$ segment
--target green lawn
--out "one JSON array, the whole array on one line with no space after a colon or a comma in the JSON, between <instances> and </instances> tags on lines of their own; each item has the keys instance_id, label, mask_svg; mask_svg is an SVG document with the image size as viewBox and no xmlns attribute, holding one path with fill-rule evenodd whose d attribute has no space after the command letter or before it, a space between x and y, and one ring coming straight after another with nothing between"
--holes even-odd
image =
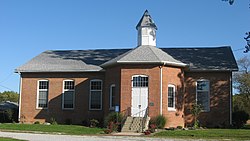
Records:
<instances>
[{"instance_id":1,"label":"green lawn","mask_svg":"<svg viewBox=\"0 0 250 141\"><path fill-rule=\"evenodd\" d=\"M224 139L243 140L249 140L250 138L250 130L248 129L205 129L203 130L175 130L173 131L169 130L160 132L155 134L154 136L157 137L161 137L178 138L197 139Z\"/></svg>"},{"instance_id":2,"label":"green lawn","mask_svg":"<svg viewBox=\"0 0 250 141\"><path fill-rule=\"evenodd\" d=\"M0 137L0 141L23 141L25 140L21 140L10 138L6 138Z\"/></svg>"},{"instance_id":3,"label":"green lawn","mask_svg":"<svg viewBox=\"0 0 250 141\"><path fill-rule=\"evenodd\" d=\"M4 131L5 130L10 131L14 130L27 131L36 131L50 133L59 133L63 134L78 135L94 134L98 134L102 133L103 130L100 128L90 128L82 126L72 125L51 125L33 124L0 124L0 130Z\"/></svg>"}]
</instances>

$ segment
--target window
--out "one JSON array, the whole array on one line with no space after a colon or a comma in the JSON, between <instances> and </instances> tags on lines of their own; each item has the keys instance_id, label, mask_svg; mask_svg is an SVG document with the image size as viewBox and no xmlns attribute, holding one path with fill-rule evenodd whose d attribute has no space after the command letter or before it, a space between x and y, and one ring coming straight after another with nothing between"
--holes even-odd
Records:
<instances>
[{"instance_id":1,"label":"window","mask_svg":"<svg viewBox=\"0 0 250 141\"><path fill-rule=\"evenodd\" d=\"M170 84L169 86L168 84L168 110L175 110L175 86Z\"/></svg>"},{"instance_id":2,"label":"window","mask_svg":"<svg viewBox=\"0 0 250 141\"><path fill-rule=\"evenodd\" d=\"M37 103L37 108L47 108L48 106L48 95L49 81L47 80L39 80L38 83L38 88Z\"/></svg>"},{"instance_id":3,"label":"window","mask_svg":"<svg viewBox=\"0 0 250 141\"><path fill-rule=\"evenodd\" d=\"M132 81L133 83L133 87L148 87L148 77L146 76L134 76Z\"/></svg>"},{"instance_id":4,"label":"window","mask_svg":"<svg viewBox=\"0 0 250 141\"><path fill-rule=\"evenodd\" d=\"M115 106L115 86L113 83L110 87L110 110L114 110Z\"/></svg>"},{"instance_id":5,"label":"window","mask_svg":"<svg viewBox=\"0 0 250 141\"><path fill-rule=\"evenodd\" d=\"M208 112L210 109L210 105L209 90L210 89L209 82L208 80L199 80L197 81L196 96L196 100L197 104L200 104L201 105L204 112Z\"/></svg>"},{"instance_id":6,"label":"window","mask_svg":"<svg viewBox=\"0 0 250 141\"><path fill-rule=\"evenodd\" d=\"M90 83L90 102L89 109L92 110L101 110L102 108L102 81L100 80L91 80Z\"/></svg>"},{"instance_id":7,"label":"window","mask_svg":"<svg viewBox=\"0 0 250 141\"><path fill-rule=\"evenodd\" d=\"M75 89L75 85L73 80L66 80L64 81L63 90L63 104L62 102L63 109L73 109L74 107L74 97Z\"/></svg>"}]
</instances>

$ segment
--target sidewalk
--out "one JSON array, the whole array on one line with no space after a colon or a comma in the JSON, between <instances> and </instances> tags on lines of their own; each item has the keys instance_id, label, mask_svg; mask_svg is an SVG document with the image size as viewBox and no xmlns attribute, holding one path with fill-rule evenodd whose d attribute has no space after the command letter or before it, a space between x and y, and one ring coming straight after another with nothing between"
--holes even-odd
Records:
<instances>
[{"instance_id":1,"label":"sidewalk","mask_svg":"<svg viewBox=\"0 0 250 141\"><path fill-rule=\"evenodd\" d=\"M6 137L24 140L33 141L184 141L186 140L178 139L174 139L158 138L154 138L142 136L139 135L141 134L136 133L130 134L132 133L117 134L109 136L105 135L90 136L84 135L85 136L71 135L62 135L44 134L25 133L8 132L4 132L0 131L0 137Z\"/></svg>"}]
</instances>

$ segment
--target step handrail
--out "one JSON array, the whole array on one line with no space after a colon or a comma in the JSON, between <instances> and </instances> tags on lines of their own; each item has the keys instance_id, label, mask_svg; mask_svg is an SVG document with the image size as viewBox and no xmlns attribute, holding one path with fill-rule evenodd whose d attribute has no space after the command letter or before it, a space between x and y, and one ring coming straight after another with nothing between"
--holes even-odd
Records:
<instances>
[{"instance_id":1,"label":"step handrail","mask_svg":"<svg viewBox=\"0 0 250 141\"><path fill-rule=\"evenodd\" d=\"M130 116L135 117L137 115L139 115L139 117L143 117L148 116L147 113L148 115L148 107L146 107L146 109L141 110L138 112ZM141 116L140 116L142 112L143 113L144 112L145 110L145 114Z\"/></svg>"}]
</instances>

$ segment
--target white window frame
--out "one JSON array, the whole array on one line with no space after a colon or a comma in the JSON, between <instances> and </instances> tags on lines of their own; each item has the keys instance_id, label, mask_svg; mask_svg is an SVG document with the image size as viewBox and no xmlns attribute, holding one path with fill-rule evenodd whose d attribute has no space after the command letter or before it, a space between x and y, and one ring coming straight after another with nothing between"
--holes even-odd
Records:
<instances>
[{"instance_id":1,"label":"white window frame","mask_svg":"<svg viewBox=\"0 0 250 141\"><path fill-rule=\"evenodd\" d=\"M63 94L62 97L62 109L65 110L74 110L75 104L75 81L70 79L67 80L63 80L63 89L62 87L63 91L62 89ZM73 107L71 108L65 108L64 105L64 95L65 91L73 91ZM68 81L73 81L74 83L74 89L64 89L65 86L65 82Z\"/></svg>"},{"instance_id":2,"label":"white window frame","mask_svg":"<svg viewBox=\"0 0 250 141\"><path fill-rule=\"evenodd\" d=\"M175 108L176 100L176 86L172 84L170 84L169 83L168 88L167 96L169 96L169 87L172 87L173 89L173 107L169 107L168 105L168 111L176 111L176 106Z\"/></svg>"},{"instance_id":3,"label":"white window frame","mask_svg":"<svg viewBox=\"0 0 250 141\"><path fill-rule=\"evenodd\" d=\"M133 75L131 80L132 84L131 83L132 87L148 87L149 89L149 76L145 75ZM146 82L147 86L134 86L134 82L135 82L139 83L137 81L139 80L136 81L132 80L135 78L133 77L142 77L147 78L147 81L143 81ZM140 82L141 81L139 81L139 82Z\"/></svg>"},{"instance_id":4,"label":"white window frame","mask_svg":"<svg viewBox=\"0 0 250 141\"><path fill-rule=\"evenodd\" d=\"M117 96L116 95L116 93L114 94L115 96L113 96L113 91L113 89L111 88L116 87L115 84L111 84L113 85L110 85L110 91L109 100L110 100L109 104L109 108L110 110L114 110L115 108L115 106L111 106L115 103L112 103L112 101L113 97Z\"/></svg>"},{"instance_id":5,"label":"white window frame","mask_svg":"<svg viewBox=\"0 0 250 141\"><path fill-rule=\"evenodd\" d=\"M206 79L200 79L196 81L196 104L198 101L198 97L197 99L198 93L199 92L207 92L208 94L207 98L208 96L208 109L206 110L204 110L203 106L201 111L204 112L210 112L210 104L211 106L210 101L210 81ZM208 82L208 89L207 91L203 90L205 91L201 90L198 90L197 88L198 84L197 86L198 82L199 81L203 81Z\"/></svg>"},{"instance_id":6,"label":"white window frame","mask_svg":"<svg viewBox=\"0 0 250 141\"><path fill-rule=\"evenodd\" d=\"M48 103L49 105L48 101L49 89L49 80L38 80L37 83L37 98L36 105L36 109L48 109ZM42 91L47 91L47 107L39 107L39 92ZM41 81L45 81L48 82L48 88L46 89L39 89L39 86L41 85L39 85Z\"/></svg>"},{"instance_id":7,"label":"white window frame","mask_svg":"<svg viewBox=\"0 0 250 141\"><path fill-rule=\"evenodd\" d=\"M89 96L89 110L102 110L102 90L103 86L102 85L103 85L102 80L98 79L92 79L94 80L90 80L90 89L89 93L90 91ZM95 109L91 108L91 96L92 92L91 94L92 91L100 91L101 92L100 97L101 95L100 99L101 97L100 105L101 105L99 109ZM101 82L101 86L101 90L92 90L91 88L91 84L93 81L97 81Z\"/></svg>"}]
</instances>

